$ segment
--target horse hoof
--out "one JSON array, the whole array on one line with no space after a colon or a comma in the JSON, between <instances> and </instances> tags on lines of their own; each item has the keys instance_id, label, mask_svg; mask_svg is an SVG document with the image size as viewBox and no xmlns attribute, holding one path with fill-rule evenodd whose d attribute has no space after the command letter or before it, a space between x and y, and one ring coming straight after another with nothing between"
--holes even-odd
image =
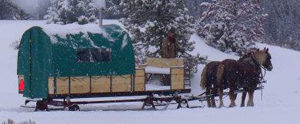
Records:
<instances>
[{"instance_id":1,"label":"horse hoof","mask_svg":"<svg viewBox=\"0 0 300 124\"><path fill-rule=\"evenodd\" d=\"M237 105L233 104L230 104L229 108L230 107L235 107Z\"/></svg>"},{"instance_id":2,"label":"horse hoof","mask_svg":"<svg viewBox=\"0 0 300 124\"><path fill-rule=\"evenodd\" d=\"M253 107L255 105L252 103L248 104L247 103L247 107Z\"/></svg>"},{"instance_id":3,"label":"horse hoof","mask_svg":"<svg viewBox=\"0 0 300 124\"><path fill-rule=\"evenodd\" d=\"M239 107L245 107L245 105L243 104Z\"/></svg>"}]
</instances>

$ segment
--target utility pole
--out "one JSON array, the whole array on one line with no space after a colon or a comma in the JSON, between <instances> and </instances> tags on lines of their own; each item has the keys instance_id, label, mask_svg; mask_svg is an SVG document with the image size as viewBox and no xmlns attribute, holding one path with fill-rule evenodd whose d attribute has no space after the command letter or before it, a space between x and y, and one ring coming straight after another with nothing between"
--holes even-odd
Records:
<instances>
[{"instance_id":1,"label":"utility pole","mask_svg":"<svg viewBox=\"0 0 300 124\"><path fill-rule=\"evenodd\" d=\"M98 5L99 13L98 17L99 15L99 26L101 27L103 24L103 12L106 7L106 3L105 0L93 0L96 5L97 7Z\"/></svg>"}]
</instances>

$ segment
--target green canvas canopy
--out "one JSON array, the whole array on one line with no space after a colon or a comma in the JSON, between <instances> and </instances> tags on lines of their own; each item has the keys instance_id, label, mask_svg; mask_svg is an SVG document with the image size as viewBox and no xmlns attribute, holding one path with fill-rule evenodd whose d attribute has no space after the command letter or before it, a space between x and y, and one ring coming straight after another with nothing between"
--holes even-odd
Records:
<instances>
[{"instance_id":1,"label":"green canvas canopy","mask_svg":"<svg viewBox=\"0 0 300 124\"><path fill-rule=\"evenodd\" d=\"M132 42L128 34L123 29L116 25L108 25L100 27L94 24L81 25L73 24L62 26L60 25L50 24L42 27L32 27L23 34L19 48L17 74L23 76L25 81L24 97L37 98L47 98L48 94L48 78L51 77L99 76L112 75L116 75L135 74L135 63Z\"/></svg>"}]
</instances>

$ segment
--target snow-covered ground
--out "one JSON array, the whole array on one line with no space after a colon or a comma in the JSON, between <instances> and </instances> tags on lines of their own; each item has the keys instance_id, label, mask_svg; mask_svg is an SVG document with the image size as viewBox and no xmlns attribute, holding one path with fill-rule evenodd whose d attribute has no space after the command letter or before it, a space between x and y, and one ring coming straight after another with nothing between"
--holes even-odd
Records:
<instances>
[{"instance_id":1,"label":"snow-covered ground","mask_svg":"<svg viewBox=\"0 0 300 124\"><path fill-rule=\"evenodd\" d=\"M31 119L39 124L97 124L101 123L106 124L143 124L166 123L178 124L187 123L191 124L206 123L230 123L251 124L266 123L279 124L283 123L292 124L298 124L300 119L298 117L300 114L300 64L300 52L269 45L262 44L258 44L259 48L268 47L272 56L272 61L274 68L272 72L267 72L266 78L268 82L264 87L262 101L260 91L255 92L255 107L248 107L242 108L238 107L230 108L222 108L220 109L203 107L205 108L185 109L175 109L175 106L171 106L170 109L163 111L134 111L143 105L139 103L105 104L87 105L81 106L83 111L74 112L64 111L34 112L33 109L27 109L19 107L24 103L24 98L17 93L17 78L16 74L17 56L17 51L12 48L12 43L21 38L23 32L33 26L38 26L45 25L45 21L0 21L0 109L0 123L10 118L19 122ZM198 53L203 56L208 56L208 60L221 60L227 58L232 58L237 59L237 57L223 53L206 45L203 40L196 35L192 35L191 40L196 42L196 49L193 54ZM200 76L203 66L199 66L199 71L192 80L192 94L198 94L202 92L199 86L200 80ZM105 20L103 24L120 24L115 20ZM195 101L194 105L203 105ZM226 100L224 105L229 105L228 100ZM240 104L240 100L238 97L237 104ZM116 111L126 109L128 111ZM206 105L205 101L203 104Z\"/></svg>"}]
</instances>

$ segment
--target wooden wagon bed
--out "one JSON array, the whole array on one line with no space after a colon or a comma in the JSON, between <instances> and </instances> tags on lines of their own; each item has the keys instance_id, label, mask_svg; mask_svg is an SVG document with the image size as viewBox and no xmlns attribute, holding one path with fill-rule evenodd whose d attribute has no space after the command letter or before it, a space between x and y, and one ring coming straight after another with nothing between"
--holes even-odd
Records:
<instances>
[{"instance_id":1,"label":"wooden wagon bed","mask_svg":"<svg viewBox=\"0 0 300 124\"><path fill-rule=\"evenodd\" d=\"M184 77L183 60L181 59L173 59L147 58L147 64L140 67L136 69L136 73L134 75L130 75L112 76L114 75L106 76L92 76L70 77L50 77L48 81L48 88L50 98L64 98L69 97L73 98L90 97L101 97L120 96L141 95L162 94L189 93L191 89L186 89L184 81ZM155 74L160 73L146 72L149 67L153 68L154 67L159 70L161 68L165 69L169 69L171 80L170 89L159 89L147 88L146 85L147 81L146 80L147 74ZM165 75L165 72L161 73Z\"/></svg>"}]
</instances>

